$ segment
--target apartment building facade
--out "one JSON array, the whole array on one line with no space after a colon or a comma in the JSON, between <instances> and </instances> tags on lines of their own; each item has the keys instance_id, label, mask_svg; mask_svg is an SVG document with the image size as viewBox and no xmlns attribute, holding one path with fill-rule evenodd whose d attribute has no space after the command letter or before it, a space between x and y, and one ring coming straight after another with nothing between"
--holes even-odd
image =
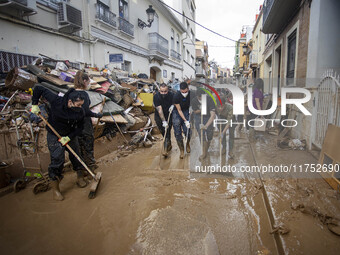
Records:
<instances>
[{"instance_id":1,"label":"apartment building facade","mask_svg":"<svg viewBox=\"0 0 340 255\"><path fill-rule=\"evenodd\" d=\"M96 66L100 68L119 68L131 73L144 73L159 82L177 78L181 79L193 76L195 64L189 62L182 56L183 43L187 34L187 29L183 24L183 19L179 19L168 7L157 0L143 0L139 1L125 0L20 0L6 0L0 6L1 44L0 49L1 53L0 58L3 73L14 64L20 65L42 54L55 59L68 59L74 66L81 67L85 65ZM154 12L154 17L151 25L147 12L151 7Z\"/></svg>"}]
</instances>

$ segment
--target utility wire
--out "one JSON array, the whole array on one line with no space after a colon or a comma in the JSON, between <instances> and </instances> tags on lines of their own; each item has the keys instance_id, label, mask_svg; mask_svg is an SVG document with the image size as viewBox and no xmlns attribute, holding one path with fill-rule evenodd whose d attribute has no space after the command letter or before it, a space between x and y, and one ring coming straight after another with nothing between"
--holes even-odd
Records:
<instances>
[{"instance_id":1,"label":"utility wire","mask_svg":"<svg viewBox=\"0 0 340 255\"><path fill-rule=\"evenodd\" d=\"M220 34L200 24L194 20L181 13L175 9L163 2L164 1L159 0L157 0L165 6L177 13L191 21L201 27L215 34L228 40L230 40L234 42L237 42L237 40L235 40Z\"/></svg>"}]
</instances>

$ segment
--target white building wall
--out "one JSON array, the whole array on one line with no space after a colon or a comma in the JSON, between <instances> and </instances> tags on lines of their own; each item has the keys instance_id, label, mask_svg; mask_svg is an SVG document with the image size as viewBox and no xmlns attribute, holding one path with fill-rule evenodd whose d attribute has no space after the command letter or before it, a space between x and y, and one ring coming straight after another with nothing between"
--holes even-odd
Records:
<instances>
[{"instance_id":1,"label":"white building wall","mask_svg":"<svg viewBox=\"0 0 340 255\"><path fill-rule=\"evenodd\" d=\"M116 15L116 27L111 26L102 21L96 20L96 0L72 0L68 3L82 11L82 15L83 29L79 32L68 36L63 36L58 32L52 33L7 21L0 19L0 24L2 28L0 31L1 39L0 49L4 51L12 52L36 56L40 53L58 59L67 59L73 62L85 63L102 68L106 66L113 67L121 67L121 64L109 64L109 54L122 53L125 60L130 62L130 74L135 73L145 73L149 76L151 67L158 69L157 80L167 82L173 73L175 78L182 79L185 75L189 77L194 74L194 69L186 65L183 61L183 55L181 61L177 61L171 58L170 53L171 48L170 43L171 29L175 30L175 37L179 34L182 41L184 29L174 23L182 21L174 21L174 16L170 17L164 14L164 10L159 10L153 5L158 17L159 22L158 27L158 33L168 41L169 55L164 61L151 61L151 59L148 47L149 39L148 34L151 32L156 32L154 24L149 28L142 29L138 27L138 17L147 23L147 17L146 10L152 2L145 0L136 1L129 0L129 17L128 21L134 26L134 36L132 37L123 33L118 29L119 23L118 0L108 0L110 11ZM51 28L57 31L58 27L56 9L37 3L37 14L30 16L30 22ZM67 37L87 38L87 42L80 43ZM195 56L195 49L193 44L190 48L191 55ZM183 46L181 40L180 45L180 55ZM162 72L166 69L166 73Z\"/></svg>"}]
</instances>

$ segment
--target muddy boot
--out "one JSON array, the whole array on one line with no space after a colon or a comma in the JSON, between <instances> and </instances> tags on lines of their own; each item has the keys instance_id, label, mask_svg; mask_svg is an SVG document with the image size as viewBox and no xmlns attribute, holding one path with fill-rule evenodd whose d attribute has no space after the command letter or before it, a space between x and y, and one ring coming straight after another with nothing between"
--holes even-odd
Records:
<instances>
[{"instance_id":1,"label":"muddy boot","mask_svg":"<svg viewBox=\"0 0 340 255\"><path fill-rule=\"evenodd\" d=\"M78 170L77 173L77 182L76 182L78 186L78 187L83 188L87 186L87 182L84 179L84 175L82 170Z\"/></svg>"},{"instance_id":2,"label":"muddy boot","mask_svg":"<svg viewBox=\"0 0 340 255\"><path fill-rule=\"evenodd\" d=\"M184 147L183 140L177 140L177 143L179 147L180 151L180 159L183 159L184 157Z\"/></svg>"},{"instance_id":3,"label":"muddy boot","mask_svg":"<svg viewBox=\"0 0 340 255\"><path fill-rule=\"evenodd\" d=\"M201 156L200 155L199 160L204 160L206 157L208 153L209 145L210 147L210 142L204 141L203 144L203 152Z\"/></svg>"},{"instance_id":4,"label":"muddy boot","mask_svg":"<svg viewBox=\"0 0 340 255\"><path fill-rule=\"evenodd\" d=\"M165 157L169 156L168 155L168 149L167 151L168 143L168 139L165 139L164 144L162 144L162 155Z\"/></svg>"},{"instance_id":5,"label":"muddy boot","mask_svg":"<svg viewBox=\"0 0 340 255\"><path fill-rule=\"evenodd\" d=\"M186 145L186 152L189 153L191 152L190 143L190 139L188 139Z\"/></svg>"},{"instance_id":6,"label":"muddy boot","mask_svg":"<svg viewBox=\"0 0 340 255\"><path fill-rule=\"evenodd\" d=\"M59 179L55 180L52 180L50 183L50 187L52 188L53 194L53 199L57 201L61 201L65 199L64 198L61 193L60 191L59 184L60 183Z\"/></svg>"},{"instance_id":7,"label":"muddy boot","mask_svg":"<svg viewBox=\"0 0 340 255\"><path fill-rule=\"evenodd\" d=\"M168 152L172 150L171 140L169 138L167 146L167 150Z\"/></svg>"}]
</instances>

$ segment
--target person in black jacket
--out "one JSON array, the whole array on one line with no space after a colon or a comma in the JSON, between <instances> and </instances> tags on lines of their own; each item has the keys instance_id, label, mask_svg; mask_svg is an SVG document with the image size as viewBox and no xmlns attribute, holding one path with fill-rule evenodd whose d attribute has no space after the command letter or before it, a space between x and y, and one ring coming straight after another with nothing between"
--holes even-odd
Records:
<instances>
[{"instance_id":1,"label":"person in black jacket","mask_svg":"<svg viewBox=\"0 0 340 255\"><path fill-rule=\"evenodd\" d=\"M69 144L74 151L79 155L79 147L77 137L81 134L84 124L84 119L85 113L82 107L84 100L84 94L72 88L62 97L55 94L43 86L38 85L33 89L32 105L31 112L37 115L40 111L38 104L40 97L44 98L49 102L50 106L48 121L51 125L59 134L62 138L59 139L48 126L46 127L47 131L47 142L50 154L51 163L48 168L49 176L52 181L51 184L53 191L53 199L60 201L64 199L60 191L59 184L63 177L62 172L65 160L65 145ZM69 153L69 157L72 164L73 168L77 173L77 182L78 186L84 188L87 184L83 177L83 167L79 161L74 157L72 153Z\"/></svg>"},{"instance_id":2,"label":"person in black jacket","mask_svg":"<svg viewBox=\"0 0 340 255\"><path fill-rule=\"evenodd\" d=\"M165 141L165 142L162 146L162 152L163 156L167 156L169 151L172 149L171 141L171 137L172 119L168 117L170 113L170 109L174 107L172 106L173 98L173 93L171 92L166 84L162 83L160 86L159 92L154 95L153 102L156 109L155 114L155 122L163 137L166 136ZM167 129L166 135L165 133L165 129ZM168 120L169 118L169 122L168 124Z\"/></svg>"},{"instance_id":3,"label":"person in black jacket","mask_svg":"<svg viewBox=\"0 0 340 255\"><path fill-rule=\"evenodd\" d=\"M101 113L93 113L90 109L91 102L87 92L84 90L88 90L90 86L90 79L88 75L82 71L77 71L75 78L75 83L74 81L76 91L83 93L84 97L84 103L82 106L85 112L84 127L82 133L78 138L80 149L81 155L84 161L89 168L93 171L97 168L96 161L94 157L94 131L91 119L91 117L99 118L103 117Z\"/></svg>"}]
</instances>

